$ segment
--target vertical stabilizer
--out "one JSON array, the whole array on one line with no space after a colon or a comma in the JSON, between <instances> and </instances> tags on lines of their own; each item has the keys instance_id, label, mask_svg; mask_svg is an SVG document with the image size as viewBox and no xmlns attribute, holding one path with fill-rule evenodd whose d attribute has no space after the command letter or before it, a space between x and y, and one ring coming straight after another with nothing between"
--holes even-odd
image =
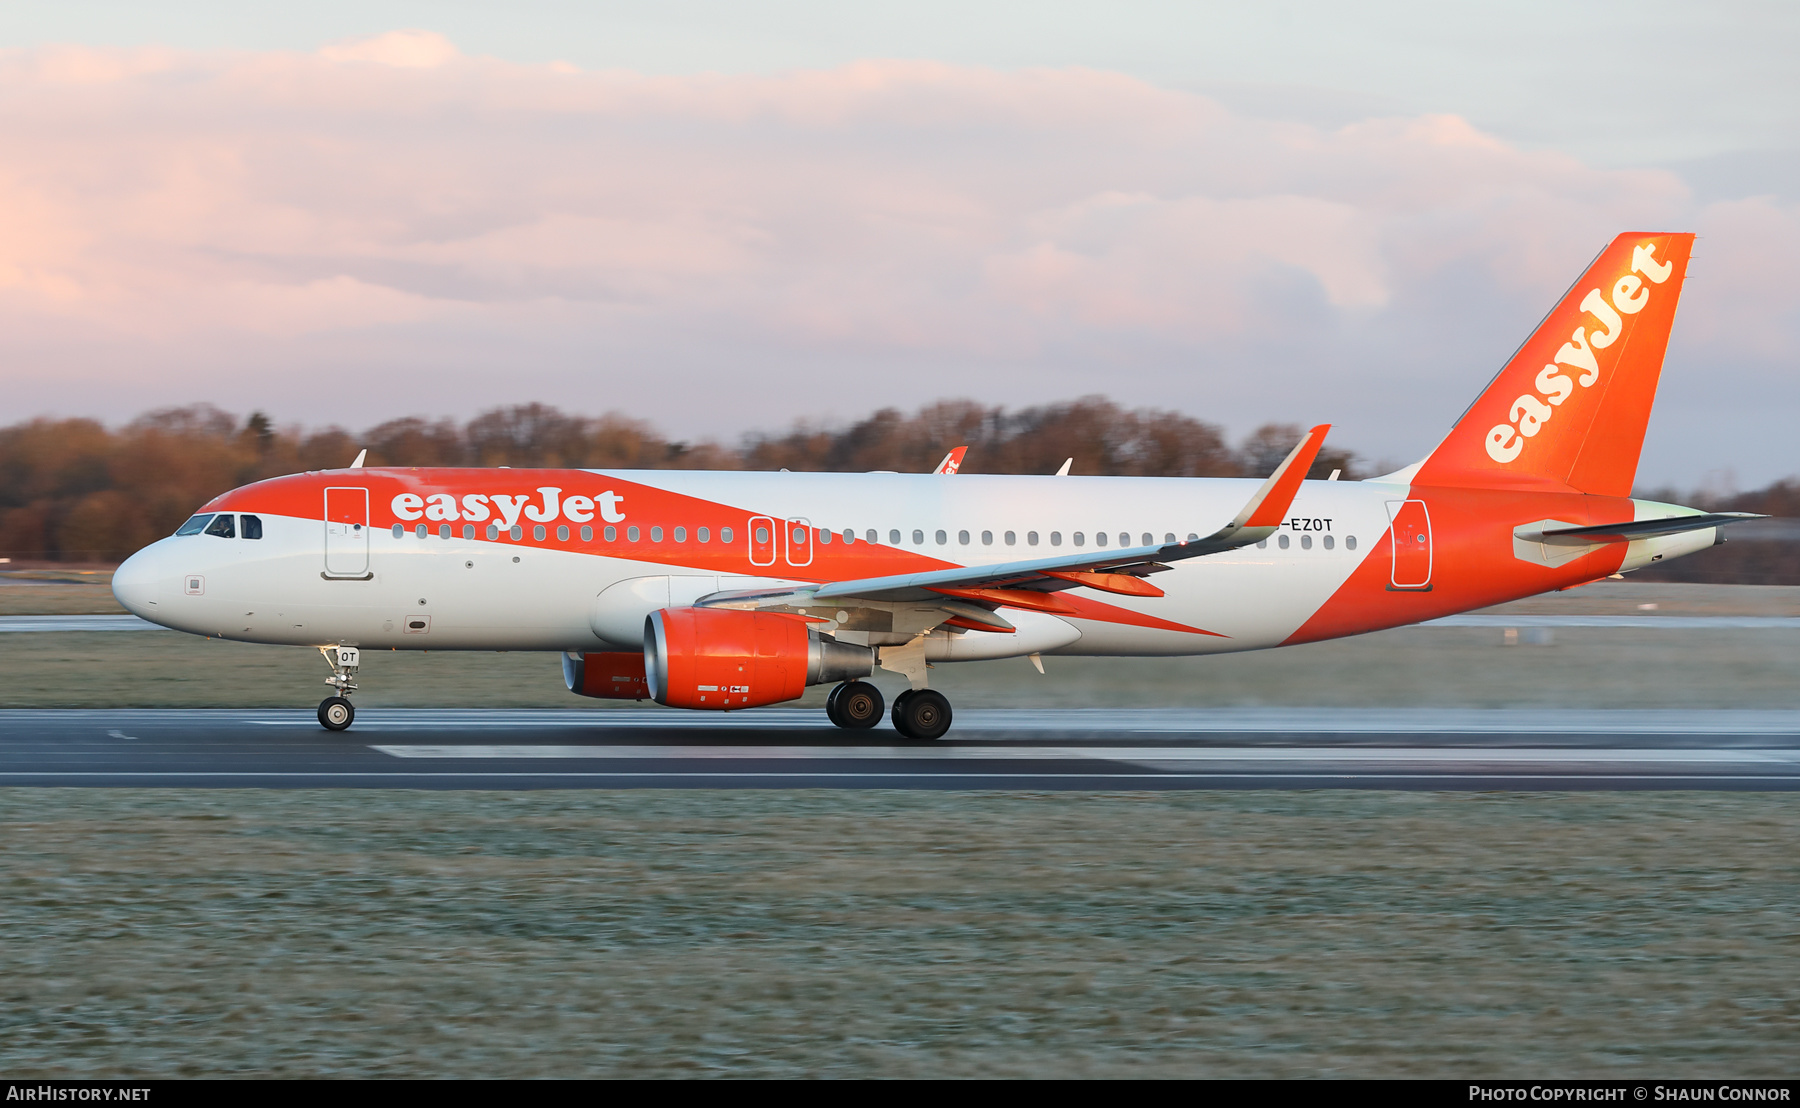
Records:
<instances>
[{"instance_id":1,"label":"vertical stabilizer","mask_svg":"<svg viewBox=\"0 0 1800 1108\"><path fill-rule=\"evenodd\" d=\"M1694 236L1686 233L1626 233L1615 239L1573 286L1411 478L1415 484L1479 487L1572 489L1593 494L1629 497Z\"/></svg>"}]
</instances>

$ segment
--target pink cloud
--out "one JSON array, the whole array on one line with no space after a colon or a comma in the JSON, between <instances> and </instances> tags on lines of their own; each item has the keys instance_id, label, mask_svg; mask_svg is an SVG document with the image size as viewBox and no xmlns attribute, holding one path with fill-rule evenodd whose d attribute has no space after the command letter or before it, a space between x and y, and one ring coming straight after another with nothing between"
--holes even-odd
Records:
<instances>
[{"instance_id":1,"label":"pink cloud","mask_svg":"<svg viewBox=\"0 0 1800 1108\"><path fill-rule=\"evenodd\" d=\"M436 410L562 390L604 371L608 395L648 416L752 363L760 398L714 416L712 429L796 414L795 395L817 395L819 359L881 367L845 411L957 393L1016 396L1020 373L1054 396L1092 388L1097 371L1148 384L1143 397L1230 414L1247 402L1222 351L1362 404L1341 379L1355 364L1414 383L1420 396L1442 405L1480 381L1448 379L1426 339L1528 325L1592 252L1620 229L1704 226L1708 284L1697 286L1683 315L1721 351L1791 356L1798 341L1792 282L1783 282L1797 214L1771 199L1698 209L1677 177L1666 172L1601 170L1554 152L1510 147L1453 116L1369 120L1334 131L1239 116L1200 96L1088 69L1001 72L932 62L871 61L773 76L646 76L462 56L448 39L414 29L331 45L314 54L71 48L0 53L0 373L18 406L81 410L80 398L59 399L59 379L125 384L107 394L119 406L189 398L181 389L231 389L310 359L357 365L370 404L410 411L421 362L454 368L459 391ZM1487 345L1448 349L1477 376L1507 352ZM655 388L607 358L658 365ZM315 393L270 385L265 405Z\"/></svg>"}]
</instances>

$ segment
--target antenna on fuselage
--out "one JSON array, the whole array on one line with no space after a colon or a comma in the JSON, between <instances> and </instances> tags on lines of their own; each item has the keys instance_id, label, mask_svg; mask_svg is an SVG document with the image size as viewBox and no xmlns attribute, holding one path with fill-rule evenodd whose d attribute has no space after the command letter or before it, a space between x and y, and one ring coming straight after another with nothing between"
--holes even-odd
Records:
<instances>
[{"instance_id":1,"label":"antenna on fuselage","mask_svg":"<svg viewBox=\"0 0 1800 1108\"><path fill-rule=\"evenodd\" d=\"M367 448L360 450L354 461L350 464L349 468L354 469L363 468L367 453Z\"/></svg>"}]
</instances>

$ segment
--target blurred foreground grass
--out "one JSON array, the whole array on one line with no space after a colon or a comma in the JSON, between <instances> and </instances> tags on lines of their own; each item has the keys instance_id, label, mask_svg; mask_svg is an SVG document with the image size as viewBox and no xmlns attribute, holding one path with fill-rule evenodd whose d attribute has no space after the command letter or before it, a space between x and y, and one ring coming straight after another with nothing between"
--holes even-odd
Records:
<instances>
[{"instance_id":1,"label":"blurred foreground grass","mask_svg":"<svg viewBox=\"0 0 1800 1108\"><path fill-rule=\"evenodd\" d=\"M938 666L931 679L958 707L1369 706L1800 708L1800 630L1557 629L1551 646L1504 646L1500 628L1405 628L1357 638L1269 651L1196 658L1045 658L1048 676L1039 676L1024 659ZM325 664L313 649L244 644L157 632L0 633L0 707L311 707L327 694ZM587 708L598 711L656 709L654 705L582 699L564 690L558 655L546 653L370 652L364 654L358 706ZM892 698L905 684L882 672L875 679ZM802 705L822 706L827 687L810 689Z\"/></svg>"},{"instance_id":2,"label":"blurred foreground grass","mask_svg":"<svg viewBox=\"0 0 1800 1108\"><path fill-rule=\"evenodd\" d=\"M1800 708L1800 632L1783 630L1556 629L1552 645L1504 646L1500 628L1404 628L1361 637L1272 651L1187 659L1049 658L1042 678L1023 660L939 666L931 678L960 707L1379 706ZM0 633L0 707L312 707L326 695L324 662L309 648L257 646L156 631ZM360 675L359 706L544 707L628 710L651 706L580 699L563 689L558 656L552 653L370 652ZM1800 616L1800 588L1607 582L1508 604L1492 613L1537 614ZM98 600L105 588L41 570L0 590L0 600L46 613L116 609ZM891 699L905 684L885 673L876 677ZM810 689L802 705L822 707L827 688Z\"/></svg>"},{"instance_id":3,"label":"blurred foreground grass","mask_svg":"<svg viewBox=\"0 0 1800 1108\"><path fill-rule=\"evenodd\" d=\"M1 1070L22 1077L194 1075L581 1076L755 1075L1204 1076L1791 1076L1800 1057L1800 809L1787 794L999 793L801 792L483 793L0 789Z\"/></svg>"}]
</instances>

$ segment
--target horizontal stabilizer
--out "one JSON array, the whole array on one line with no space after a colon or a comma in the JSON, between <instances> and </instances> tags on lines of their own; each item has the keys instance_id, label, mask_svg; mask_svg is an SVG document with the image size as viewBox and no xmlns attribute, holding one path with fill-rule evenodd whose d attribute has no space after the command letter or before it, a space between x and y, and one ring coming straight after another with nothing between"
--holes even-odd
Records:
<instances>
[{"instance_id":1,"label":"horizontal stabilizer","mask_svg":"<svg viewBox=\"0 0 1800 1108\"><path fill-rule=\"evenodd\" d=\"M1760 514L1731 512L1699 514L1598 525L1547 528L1530 535L1520 534L1519 538L1559 545L1581 545L1624 542L1678 534L1766 517Z\"/></svg>"}]
</instances>

